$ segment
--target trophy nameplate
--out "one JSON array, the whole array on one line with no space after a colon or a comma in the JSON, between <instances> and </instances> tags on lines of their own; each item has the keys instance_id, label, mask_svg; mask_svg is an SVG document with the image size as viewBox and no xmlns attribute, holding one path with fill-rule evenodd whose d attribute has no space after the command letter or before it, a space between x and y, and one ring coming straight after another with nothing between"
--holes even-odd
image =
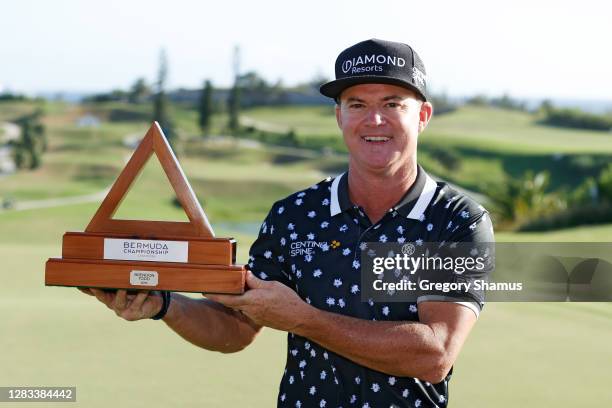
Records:
<instances>
[{"instance_id":1,"label":"trophy nameplate","mask_svg":"<svg viewBox=\"0 0 612 408\"><path fill-rule=\"evenodd\" d=\"M236 242L233 238L216 238L211 226L158 123L154 122L113 185L84 232L66 232L63 237L62 258L51 258L47 261L45 271L45 286L91 287L113 289L150 290L163 290L187 292L239 294L244 292L246 270L244 266L235 264ZM112 219L115 213L136 178L154 152L190 222L130 220Z\"/></svg>"}]
</instances>

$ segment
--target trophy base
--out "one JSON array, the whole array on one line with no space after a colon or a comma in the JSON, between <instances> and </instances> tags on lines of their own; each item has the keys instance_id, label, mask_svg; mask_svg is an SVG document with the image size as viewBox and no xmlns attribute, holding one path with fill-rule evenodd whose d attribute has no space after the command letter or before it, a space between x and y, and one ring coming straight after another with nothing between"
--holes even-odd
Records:
<instances>
[{"instance_id":1,"label":"trophy base","mask_svg":"<svg viewBox=\"0 0 612 408\"><path fill-rule=\"evenodd\" d=\"M104 259L105 243L108 239L115 240L133 240L146 239L164 243L175 242L188 243L187 258L187 263L196 264L233 265L236 260L236 241L232 238L219 238L181 237L166 235L153 236L149 237L123 233L114 233L66 232L63 237L62 254L62 259L91 259L100 260ZM121 261L130 259L117 259Z\"/></svg>"},{"instance_id":2,"label":"trophy base","mask_svg":"<svg viewBox=\"0 0 612 408\"><path fill-rule=\"evenodd\" d=\"M47 261L45 271L45 286L89 287L109 289L148 290L164 290L182 292L205 293L238 294L244 294L246 271L244 265L215 265L187 264L168 262L151 262L52 258Z\"/></svg>"}]
</instances>

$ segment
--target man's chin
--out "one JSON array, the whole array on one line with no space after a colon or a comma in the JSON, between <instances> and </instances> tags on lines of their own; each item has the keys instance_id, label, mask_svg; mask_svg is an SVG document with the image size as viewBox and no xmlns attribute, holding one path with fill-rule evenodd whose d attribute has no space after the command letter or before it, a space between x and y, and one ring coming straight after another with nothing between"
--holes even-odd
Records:
<instances>
[{"instance_id":1,"label":"man's chin","mask_svg":"<svg viewBox=\"0 0 612 408\"><path fill-rule=\"evenodd\" d=\"M394 164L397 165L397 158L392 155L386 154L379 155L373 155L368 157L364 157L361 163L365 168L373 170L382 171L394 167Z\"/></svg>"},{"instance_id":2,"label":"man's chin","mask_svg":"<svg viewBox=\"0 0 612 408\"><path fill-rule=\"evenodd\" d=\"M361 160L350 160L350 168L355 168L356 166L363 171L373 174L382 175L388 174L391 175L396 173L402 167L410 166L412 160L400 160L396 157L379 157L375 158L361 158Z\"/></svg>"},{"instance_id":3,"label":"man's chin","mask_svg":"<svg viewBox=\"0 0 612 408\"><path fill-rule=\"evenodd\" d=\"M375 162L373 163L368 163L361 167L369 173L374 174L382 175L385 174L392 172L392 171L394 167L390 162L381 162L379 163Z\"/></svg>"}]
</instances>

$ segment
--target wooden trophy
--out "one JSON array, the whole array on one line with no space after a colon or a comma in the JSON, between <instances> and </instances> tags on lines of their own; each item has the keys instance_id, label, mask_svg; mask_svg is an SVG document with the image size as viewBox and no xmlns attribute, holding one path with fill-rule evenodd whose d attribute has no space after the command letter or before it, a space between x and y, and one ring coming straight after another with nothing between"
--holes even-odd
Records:
<instances>
[{"instance_id":1,"label":"wooden trophy","mask_svg":"<svg viewBox=\"0 0 612 408\"><path fill-rule=\"evenodd\" d=\"M240 294L244 292L246 270L244 266L235 264L236 242L233 238L215 238L212 228L158 123L154 122L105 198L84 232L68 232L63 235L62 258L51 258L46 262L45 285L50 286L90 287L114 289L149 290L162 290L190 292ZM157 156L190 222L122 220L112 218L139 173L154 152Z\"/></svg>"}]
</instances>

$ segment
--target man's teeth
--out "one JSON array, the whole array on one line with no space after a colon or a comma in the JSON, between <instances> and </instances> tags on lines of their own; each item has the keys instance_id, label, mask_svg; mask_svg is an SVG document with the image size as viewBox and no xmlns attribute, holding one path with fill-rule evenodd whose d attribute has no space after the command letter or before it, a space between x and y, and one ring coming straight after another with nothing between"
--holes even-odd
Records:
<instances>
[{"instance_id":1,"label":"man's teeth","mask_svg":"<svg viewBox=\"0 0 612 408\"><path fill-rule=\"evenodd\" d=\"M365 140L369 142L382 142L387 141L391 138L383 136L367 136L369 137L365 137Z\"/></svg>"}]
</instances>

